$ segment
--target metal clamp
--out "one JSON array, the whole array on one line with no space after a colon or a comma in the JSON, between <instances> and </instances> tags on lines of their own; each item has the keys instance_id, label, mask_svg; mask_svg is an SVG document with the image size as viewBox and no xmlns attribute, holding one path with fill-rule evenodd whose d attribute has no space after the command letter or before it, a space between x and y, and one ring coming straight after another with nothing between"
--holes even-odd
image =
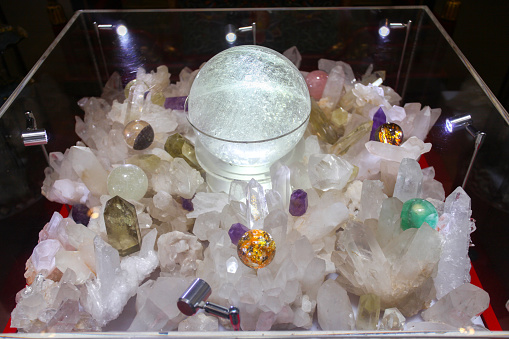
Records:
<instances>
[{"instance_id":1,"label":"metal clamp","mask_svg":"<svg viewBox=\"0 0 509 339\"><path fill-rule=\"evenodd\" d=\"M26 129L22 132L21 136L24 144L26 146L43 145L48 143L48 139L47 134L45 129L37 129L36 121L34 116L31 111L25 112L26 124Z\"/></svg>"},{"instance_id":2,"label":"metal clamp","mask_svg":"<svg viewBox=\"0 0 509 339\"><path fill-rule=\"evenodd\" d=\"M226 319L229 319L235 331L240 331L240 312L237 307L231 306L228 308L206 301L212 292L209 284L200 278L196 278L193 282L178 300L177 305L179 309L184 315L189 316L195 315L200 308L212 315Z\"/></svg>"}]
</instances>

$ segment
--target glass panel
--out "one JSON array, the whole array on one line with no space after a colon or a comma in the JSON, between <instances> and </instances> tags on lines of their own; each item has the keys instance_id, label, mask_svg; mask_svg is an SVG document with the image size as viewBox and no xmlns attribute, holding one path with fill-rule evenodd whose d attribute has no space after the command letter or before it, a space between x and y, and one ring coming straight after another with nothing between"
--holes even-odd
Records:
<instances>
[{"instance_id":1,"label":"glass panel","mask_svg":"<svg viewBox=\"0 0 509 339\"><path fill-rule=\"evenodd\" d=\"M179 72L186 66L193 70L219 52L234 45L255 43L281 52L296 45L302 56L301 71L313 71L321 58L343 61L350 64L359 78L371 64L377 70L386 70L386 83L403 96L403 103L418 102L442 110L442 115L427 138L434 148L425 158L435 169L448 194L463 182L474 150L474 139L464 130L448 133L445 129L445 119L458 114L470 114L475 127L487 135L475 161L465 188L472 198L473 213L478 228L474 235L473 264L482 273L480 278L491 296L496 315L503 314L505 301L509 298L507 267L509 232L505 224L508 217L509 197L509 117L448 36L444 34L426 8L422 7L388 8L216 10L212 11L164 11L83 11L76 14L63 32L0 111L1 149L3 155L0 199L2 224L6 233L4 239L9 245L2 250L5 266L1 283L8 288L1 301L7 312L1 315L0 323L5 323L9 312L14 306L14 294L24 286L23 267L37 241L37 233L59 207L48 202L39 194L47 164L43 146L24 147L20 134L25 128L25 111L33 111L39 128L47 129L49 141L45 148L47 152L64 151L79 140L74 131L75 116L84 116L77 103L83 97L100 96L109 77L115 72L120 75L123 87L134 78L140 66L151 72L161 65L168 65L172 82L178 81ZM239 32L233 45L224 40L229 27L244 27L256 22L256 32ZM407 26L392 29L388 37L381 37L378 31L384 19Z\"/></svg>"}]
</instances>

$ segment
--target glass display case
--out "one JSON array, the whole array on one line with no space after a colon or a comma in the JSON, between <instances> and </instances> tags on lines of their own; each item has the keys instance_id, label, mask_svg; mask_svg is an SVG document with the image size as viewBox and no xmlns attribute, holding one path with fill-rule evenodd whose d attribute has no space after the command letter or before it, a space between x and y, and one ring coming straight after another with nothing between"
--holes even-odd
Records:
<instances>
[{"instance_id":1,"label":"glass display case","mask_svg":"<svg viewBox=\"0 0 509 339\"><path fill-rule=\"evenodd\" d=\"M484 314L484 325L491 330L509 330L509 314L505 304L509 298L509 229L506 224L509 213L509 116L427 7L408 7L251 9L190 10L78 11L0 110L2 168L0 200L0 217L3 230L2 245L1 301L3 310L0 322L6 324L15 305L15 294L25 286L25 265L38 241L39 232L62 205L46 200L41 191L50 152L64 152L80 140L75 131L76 118L85 115L77 101L85 97L98 97L111 88L105 84L115 72L119 75L116 85L125 87L135 78L137 70L142 66L147 72L156 71L161 64L168 67L171 84L183 80L178 76L185 67L195 71L216 54L236 45L260 45L282 53L295 46L300 53L299 70L306 73L316 70L320 59L342 61L350 65L356 77L360 78L370 66L385 71L384 85L392 87L401 97L401 106L414 101L443 111L425 139L433 145L423 161L434 167L437 179L443 184L446 196L462 185L472 200L472 216L477 222L469 254L474 269L472 281L478 279L491 298L491 306ZM450 131L446 127L446 120L470 114L469 127ZM348 334L339 332L291 332L283 331L273 336L295 335L319 337L323 335L339 336ZM47 143L39 135L31 145L25 136L26 131L43 130L47 133ZM109 331L123 331L127 328L119 324L119 328L107 327ZM31 112L37 126L26 126L32 121L26 112ZM142 336L165 335L161 333L137 333ZM507 335L509 332L495 332L488 336ZM479 331L471 335L480 336L487 335Z\"/></svg>"}]
</instances>

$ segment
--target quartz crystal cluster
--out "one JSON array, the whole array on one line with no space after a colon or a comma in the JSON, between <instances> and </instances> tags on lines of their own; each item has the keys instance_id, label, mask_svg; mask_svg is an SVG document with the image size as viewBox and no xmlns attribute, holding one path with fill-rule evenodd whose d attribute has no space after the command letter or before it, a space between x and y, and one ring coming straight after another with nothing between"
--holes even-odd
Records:
<instances>
[{"instance_id":1,"label":"quartz crystal cluster","mask_svg":"<svg viewBox=\"0 0 509 339\"><path fill-rule=\"evenodd\" d=\"M361 330L444 329L471 326L471 319L485 309L490 299L485 292L470 285L468 251L473 224L469 198L460 187L446 198L442 185L434 179L434 168L420 169L418 158L432 147L423 141L441 112L414 102L400 106L400 95L383 83L385 74L370 67L361 78L344 62L321 59L315 72L303 72L312 98L310 121L305 135L295 148L295 157L285 163L277 162L271 167L271 187L262 187L257 181L233 181L228 192L211 192L194 154L195 135L186 118L183 104L198 70L182 69L178 83L170 83L168 70L164 65L151 73L139 68L136 79L119 91L119 75L112 76L102 98L84 98L78 103L85 113L83 118L76 117L76 132L82 141L64 152L52 153L42 190L47 199L76 206L75 220L56 213L40 233L39 242L27 263L26 277L28 286L18 293L11 324L24 332L98 331L119 316L131 331L214 331L230 325L202 313L187 318L177 309L177 300L196 277L206 280L213 290L209 300L220 305L234 305L240 309L242 330L311 329L316 314L317 326L324 330ZM268 232L277 248L269 265L255 269L242 264L236 247L247 231ZM138 148L126 142L124 132L131 121L142 121L151 126L150 141ZM126 227L107 232L121 220L107 207L120 199L110 195L128 191L139 178L143 178L139 193L123 196ZM400 144L383 143L371 135L384 123L396 123L404 133ZM401 222L413 201L425 202L437 220L426 211L413 218L411 228ZM115 175L116 168L136 166L134 177ZM422 313L423 323L406 323L406 318ZM130 240L126 251L115 243L120 239ZM123 310L133 297L133 309ZM298 60L295 47L290 54Z\"/></svg>"}]
</instances>

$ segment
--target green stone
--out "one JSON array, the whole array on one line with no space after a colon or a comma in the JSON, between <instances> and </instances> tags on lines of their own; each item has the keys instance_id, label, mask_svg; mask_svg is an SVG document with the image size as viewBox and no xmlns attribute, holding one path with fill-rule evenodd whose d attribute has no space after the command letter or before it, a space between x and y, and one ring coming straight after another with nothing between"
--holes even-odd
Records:
<instances>
[{"instance_id":1,"label":"green stone","mask_svg":"<svg viewBox=\"0 0 509 339\"><path fill-rule=\"evenodd\" d=\"M438 222L438 214L436 209L431 203L423 199L416 198L406 201L403 205L401 216L401 228L404 230L411 228L420 228L425 221L434 230Z\"/></svg>"},{"instance_id":2,"label":"green stone","mask_svg":"<svg viewBox=\"0 0 509 339\"><path fill-rule=\"evenodd\" d=\"M347 135L338 140L336 143L331 146L330 151L331 153L339 156L345 154L352 145L356 143L371 131L372 127L373 121L368 121L361 124Z\"/></svg>"},{"instance_id":3,"label":"green stone","mask_svg":"<svg viewBox=\"0 0 509 339\"><path fill-rule=\"evenodd\" d=\"M184 159L191 167L199 171L203 170L202 169L198 162L196 158L194 146L191 143L191 142L178 133L174 133L168 137L164 147L165 151L169 153L173 158L179 157Z\"/></svg>"},{"instance_id":4,"label":"green stone","mask_svg":"<svg viewBox=\"0 0 509 339\"><path fill-rule=\"evenodd\" d=\"M376 330L378 324L380 312L380 298L373 294L366 294L361 296L360 297L358 311L356 322L356 330Z\"/></svg>"},{"instance_id":5,"label":"green stone","mask_svg":"<svg viewBox=\"0 0 509 339\"><path fill-rule=\"evenodd\" d=\"M130 164L135 165L141 168L145 173L150 174L154 172L159 166L161 162L161 158L153 154L139 154L131 157L126 160L126 164Z\"/></svg>"},{"instance_id":6,"label":"green stone","mask_svg":"<svg viewBox=\"0 0 509 339\"><path fill-rule=\"evenodd\" d=\"M106 202L104 213L104 218L109 244L113 247L118 250L120 256L125 256L131 254L140 250L141 242L141 238L136 211L135 206L118 196L115 196Z\"/></svg>"},{"instance_id":7,"label":"green stone","mask_svg":"<svg viewBox=\"0 0 509 339\"><path fill-rule=\"evenodd\" d=\"M339 138L341 136L330 121L314 99L311 99L311 111L309 120L308 127L309 132L315 135L322 141L330 144L334 144Z\"/></svg>"}]
</instances>

